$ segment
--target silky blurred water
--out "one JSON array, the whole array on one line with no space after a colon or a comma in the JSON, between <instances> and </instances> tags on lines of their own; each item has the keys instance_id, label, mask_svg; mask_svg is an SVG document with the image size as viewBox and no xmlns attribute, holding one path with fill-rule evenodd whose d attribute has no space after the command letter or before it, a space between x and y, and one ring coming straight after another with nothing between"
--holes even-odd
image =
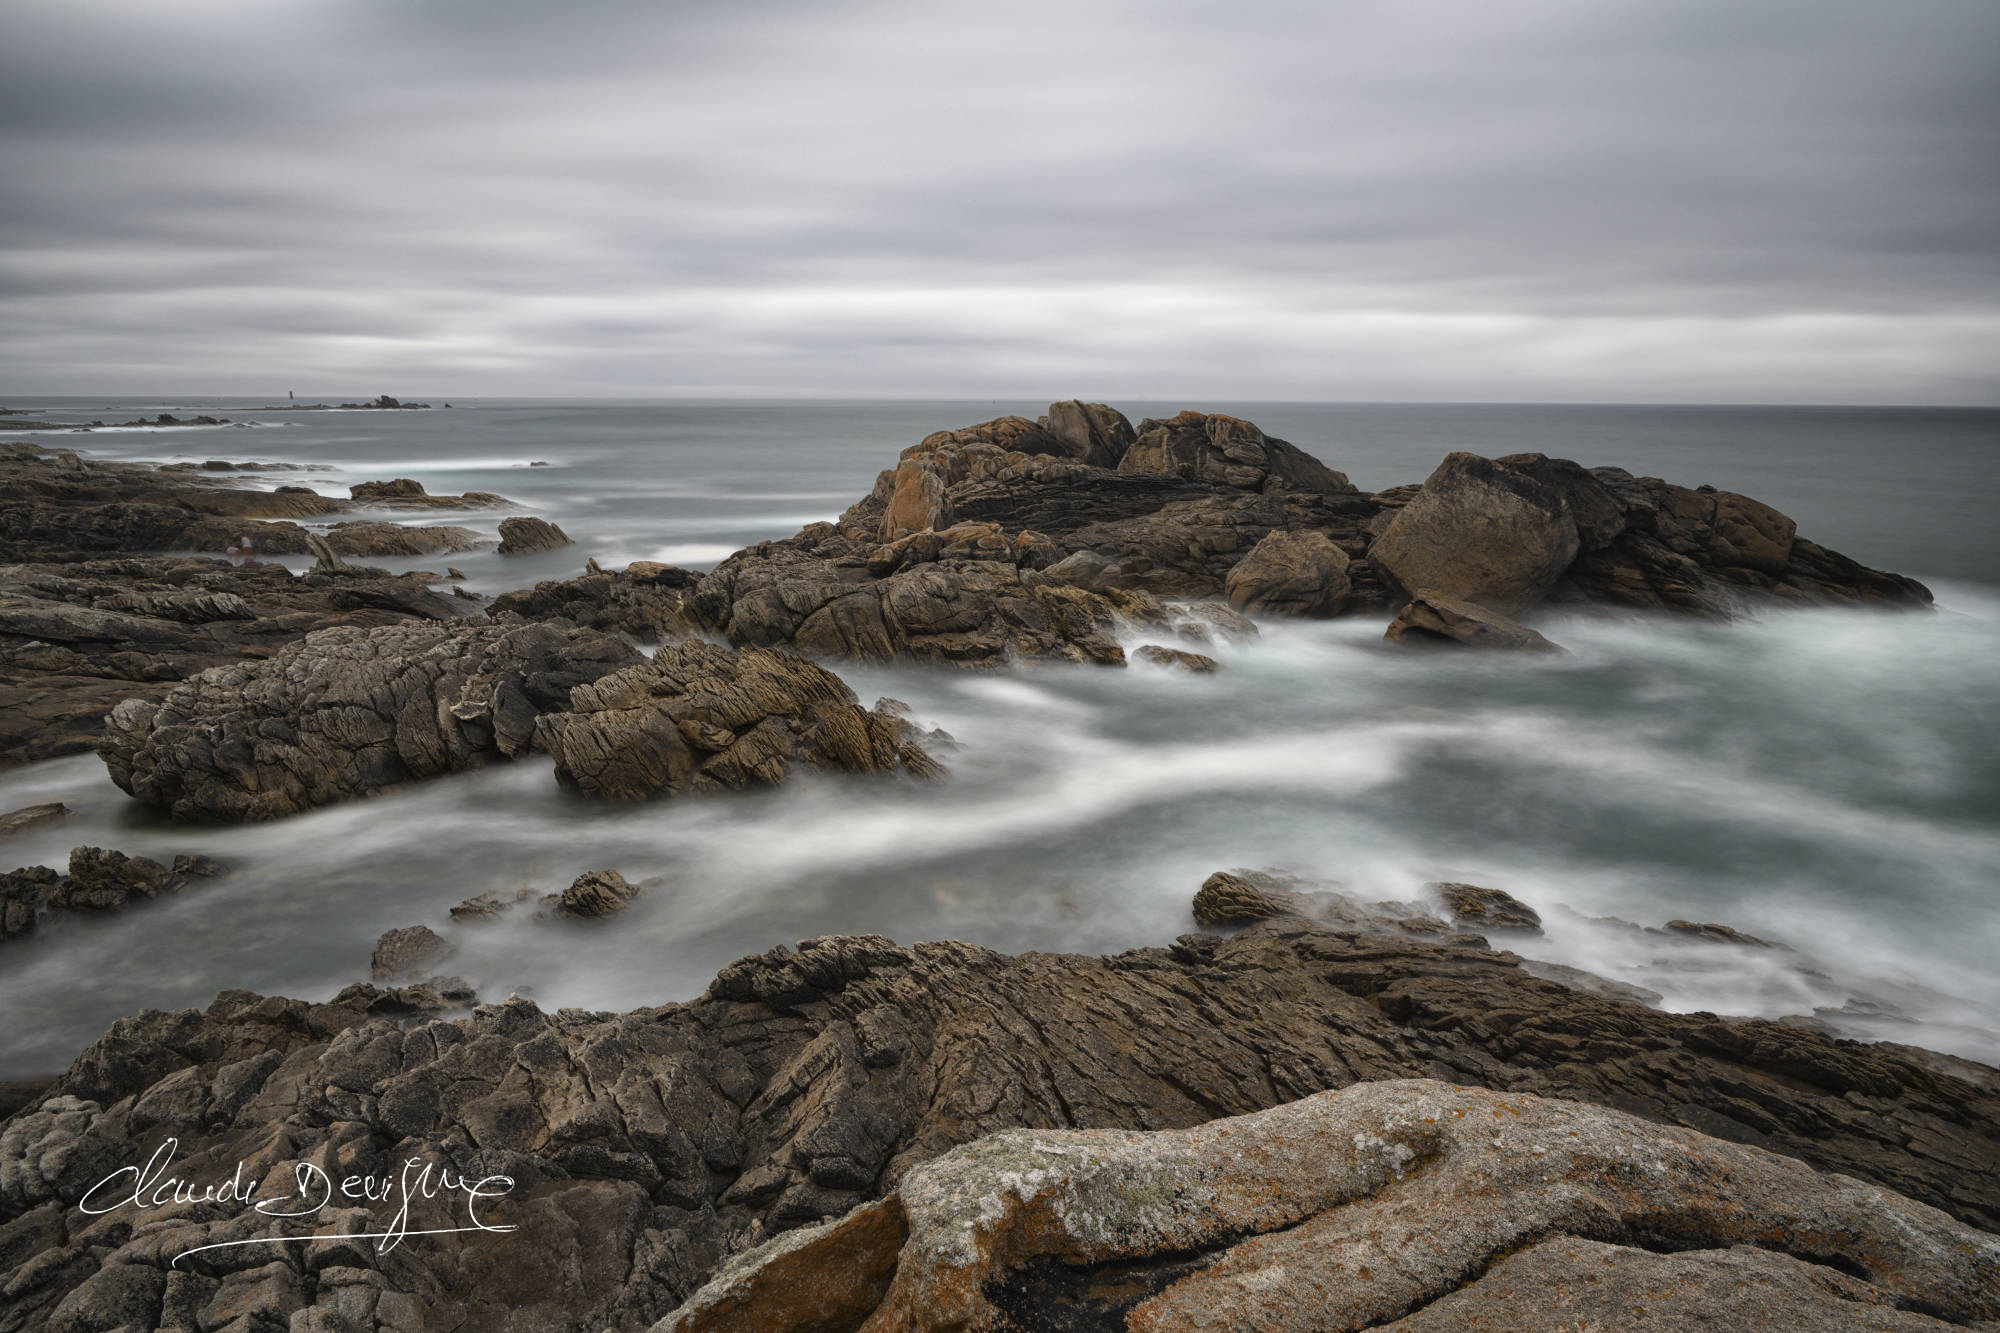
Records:
<instances>
[{"instance_id":1,"label":"silky blurred water","mask_svg":"<svg viewBox=\"0 0 2000 1333\"><path fill-rule=\"evenodd\" d=\"M1992 533L1998 413L1790 409L1504 408L1197 404L1246 415L1373 488L1421 478L1446 448L1544 452L1742 490L1793 514L1807 535L1868 562L1933 580L1938 613L1782 612L1726 626L1630 616L1549 618L1539 626L1572 651L1561 659L1401 653L1381 644L1378 618L1267 625L1259 643L1216 650L1226 669L1213 677L1047 666L1000 675L912 667L842 670L864 701L891 694L957 738L947 783L815 779L775 792L634 807L601 807L560 792L545 760L516 763L257 828L175 828L137 808L84 756L0 774L0 810L60 798L79 814L6 843L7 864L59 864L86 842L159 857L199 850L236 864L232 877L114 918L63 921L0 954L1 1077L57 1069L112 1018L142 1008L202 1005L226 985L319 998L365 975L373 940L390 926L430 923L458 947L447 966L495 998L520 989L547 1006L620 1008L690 997L731 958L822 933L874 931L905 941L954 937L1005 950L1107 951L1171 941L1203 876L1223 867L1289 868L1365 898L1418 899L1435 879L1505 888L1543 912L1549 937L1517 948L1658 990L1669 1008L1775 1015L1831 1011L1840 1029L2000 1060L2000 759L2000 560ZM449 556L487 591L576 572L585 557L701 562L838 512L923 434L1035 404L463 404L422 413L249 414L269 426L34 438L121 457L267 459L335 464L306 482L343 495L348 480L413 475L434 491L496 490L550 515L579 545L542 557ZM494 923L454 925L449 905L485 889L558 890L580 871L606 865L664 881L611 925L539 918L529 901ZM1792 945L1795 953L1696 943L1591 919L1609 916L1654 927L1671 918L1722 922ZM241 404L64 403L105 419L204 410L239 416ZM1169 405L1119 404L1136 418Z\"/></svg>"}]
</instances>

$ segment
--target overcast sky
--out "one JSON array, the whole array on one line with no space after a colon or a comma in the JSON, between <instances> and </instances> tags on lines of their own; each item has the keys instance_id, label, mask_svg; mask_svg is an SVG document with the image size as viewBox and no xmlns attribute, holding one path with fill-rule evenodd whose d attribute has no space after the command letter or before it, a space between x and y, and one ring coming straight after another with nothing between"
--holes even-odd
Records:
<instances>
[{"instance_id":1,"label":"overcast sky","mask_svg":"<svg viewBox=\"0 0 2000 1333\"><path fill-rule=\"evenodd\" d=\"M1322 0L1318 3L672 3L638 0L0 0L0 393L803 394L893 396L1995 403L2000 400L2000 0Z\"/></svg>"}]
</instances>

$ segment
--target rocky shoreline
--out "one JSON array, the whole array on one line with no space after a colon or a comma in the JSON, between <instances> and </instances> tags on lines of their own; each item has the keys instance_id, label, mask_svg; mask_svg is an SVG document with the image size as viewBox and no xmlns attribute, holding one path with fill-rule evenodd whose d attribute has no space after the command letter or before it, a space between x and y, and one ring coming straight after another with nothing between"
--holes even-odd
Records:
<instances>
[{"instance_id":1,"label":"rocky shoreline","mask_svg":"<svg viewBox=\"0 0 2000 1333\"><path fill-rule=\"evenodd\" d=\"M1213 874L1191 904L1200 933L1105 959L830 936L738 961L697 1000L622 1013L543 1010L426 973L443 945L427 929L384 940L376 977L322 1003L227 991L208 1008L125 1018L49 1084L7 1088L0 1142L0 1330L256 1329L1186 1328L1260 1309L1276 1272L1336 1299L1280 1302L1256 1326L1453 1328L1583 1318L1618 1327L1942 1327L2000 1320L2000 1070L1911 1047L1837 1039L1813 1023L1660 1012L1642 989L1523 957L1540 925L1533 908L1478 885L1437 884L1434 902L1362 904L1257 871ZM1424 482L1363 494L1341 473L1239 418L1193 412L1137 423L1094 403L927 436L837 520L740 550L707 573L647 562L539 584L478 604L343 558L464 549L469 530L336 520L358 510L505 509L502 496L433 497L407 478L357 484L348 499L227 484L248 463L145 469L22 444L0 446L0 765L95 748L121 790L177 822L262 822L533 754L551 758L557 785L596 800L678 799L786 781L795 771L940 778L950 739L920 731L891 699L866 708L836 672L842 663L1127 664L1217 670L1202 648L1256 637L1255 617L1374 617L1391 645L1560 651L1529 623L1544 605L1727 618L1760 605L1927 606L1926 588L1819 547L1758 500L1535 455L1450 454ZM388 1179L411 1157L509 1183L487 1220L516 1229L376 1246L370 1195L289 1223L214 1197L94 1212L91 1188L171 1140L185 1179L239 1178L278 1198L304 1177ZM4 878L7 936L30 936L49 911L111 911L221 871L78 847L66 876L29 867ZM615 917L641 888L600 870L543 906L571 918ZM566 545L561 528L523 515L503 523L501 554ZM1672 922L1664 929L1717 950L1780 947L1714 923ZM449 1196L414 1201L411 1228L465 1226ZM241 556L313 554L306 573Z\"/></svg>"}]
</instances>

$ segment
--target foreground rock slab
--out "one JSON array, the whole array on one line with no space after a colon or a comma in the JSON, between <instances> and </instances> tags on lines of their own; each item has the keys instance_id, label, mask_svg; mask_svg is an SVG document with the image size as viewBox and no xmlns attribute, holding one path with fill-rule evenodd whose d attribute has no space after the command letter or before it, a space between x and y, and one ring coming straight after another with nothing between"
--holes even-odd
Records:
<instances>
[{"instance_id":1,"label":"foreground rock slab","mask_svg":"<svg viewBox=\"0 0 2000 1333\"><path fill-rule=\"evenodd\" d=\"M638 652L620 638L590 630L461 621L322 631L287 646L268 660L210 669L177 686L161 702L131 698L108 716L100 751L113 781L129 794L182 820L247 821L272 819L374 792L396 784L460 771L532 752L539 714L568 706L571 688L638 660Z\"/></svg>"},{"instance_id":2,"label":"foreground rock slab","mask_svg":"<svg viewBox=\"0 0 2000 1333\"><path fill-rule=\"evenodd\" d=\"M949 1149L1004 1129L1185 1129L1359 1083L1422 1077L1618 1108L1672 1149L1676 1125L1868 1180L1990 1230L2000 1226L2000 1071L1899 1047L1842 1042L1779 1024L1656 1012L1533 978L1508 954L1332 930L1293 918L1107 958L999 954L951 941L903 948L879 937L827 937L732 963L699 1001L625 1013L543 1012L522 999L412 1026L388 1015L394 996L359 986L324 1005L228 992L205 1012L149 1013L119 1022L0 1132L0 1284L19 1327L42 1327L59 1307L136 1291L154 1303L119 1322L171 1326L164 1283L234 1300L282 1263L294 1281L276 1305L331 1322L363 1288L386 1327L642 1330L672 1311L735 1256L777 1235L875 1203ZM415 1236L385 1255L363 1242L268 1239L380 1228L386 1213L358 1207L285 1223L245 1210L203 1205L89 1218L74 1208L82 1190L173 1135L181 1177L227 1179L237 1164L282 1196L302 1160L339 1175L392 1172L411 1155L517 1182L491 1219L521 1229L458 1245ZM172 1256L193 1245L260 1237L264 1243L202 1253L169 1272ZM412 1225L463 1225L463 1210L415 1209ZM1512 1132L1512 1113L1487 1119L1485 1134ZM1650 1156L1627 1155L1643 1185Z\"/></svg>"},{"instance_id":3,"label":"foreground rock slab","mask_svg":"<svg viewBox=\"0 0 2000 1333\"><path fill-rule=\"evenodd\" d=\"M2000 1240L1896 1193L1778 1156L1600 1107L1421 1080L1370 1082L1190 1129L1154 1132L1014 1130L982 1139L913 1170L884 1202L737 1259L653 1333L698 1333L743 1328L792 1333L855 1320L864 1333L938 1333L1020 1327L1010 1315L1032 1315L1035 1326L1121 1328L1148 1333L1228 1327L1319 1333L1378 1328L1554 1327L1558 1317L1619 1330L1664 1314L1741 1329L1834 1328L1939 1329L2000 1316ZM801 1274L818 1270L820 1309L803 1308ZM1783 1308L1766 1303L1757 1287L1778 1289ZM1092 1268L1118 1264L1115 1278L1093 1278Z\"/></svg>"}]
</instances>

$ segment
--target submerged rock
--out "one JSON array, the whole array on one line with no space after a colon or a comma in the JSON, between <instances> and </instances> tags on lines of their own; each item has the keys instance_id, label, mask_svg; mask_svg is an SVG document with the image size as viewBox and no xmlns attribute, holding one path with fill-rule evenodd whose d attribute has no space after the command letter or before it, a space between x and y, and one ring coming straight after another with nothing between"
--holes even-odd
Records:
<instances>
[{"instance_id":1,"label":"submerged rock","mask_svg":"<svg viewBox=\"0 0 2000 1333\"><path fill-rule=\"evenodd\" d=\"M179 855L168 865L143 857L131 857L116 850L85 846L71 850L66 875L38 865L0 875L0 939L18 938L36 932L44 911L72 913L104 913L122 910L138 901L179 892L197 880L211 879L226 873L225 865L204 855Z\"/></svg>"},{"instance_id":2,"label":"submerged rock","mask_svg":"<svg viewBox=\"0 0 2000 1333\"><path fill-rule=\"evenodd\" d=\"M1151 665L1191 674L1211 674L1220 669L1217 660L1205 655L1158 645L1149 644L1138 647L1132 656Z\"/></svg>"},{"instance_id":3,"label":"submerged rock","mask_svg":"<svg viewBox=\"0 0 2000 1333\"><path fill-rule=\"evenodd\" d=\"M590 796L618 800L777 784L798 768L826 772L904 772L929 778L943 771L912 737L912 727L895 715L865 711L838 676L804 659L761 649L733 650L697 640L663 647L642 665L625 668L574 690L567 710L549 712L537 723L537 740L555 759L557 780Z\"/></svg>"},{"instance_id":4,"label":"submerged rock","mask_svg":"<svg viewBox=\"0 0 2000 1333\"><path fill-rule=\"evenodd\" d=\"M1170 1330L1230 1327L1320 1333L1376 1328L1579 1327L1678 1329L1689 1326L1939 1329L2000 1316L2000 1241L1906 1197L1773 1155L1600 1107L1413 1079L1364 1084L1191 1129L1154 1131L1017 1129L979 1140L912 1171L883 1203L739 1258L653 1333L755 1328L771 1333L804 1333L838 1321L907 1332L1017 1327L1013 1317L1031 1316L1037 1326ZM1083 1270L1118 1264L1118 1282L1090 1282ZM798 1279L817 1270L815 1309Z\"/></svg>"},{"instance_id":5,"label":"submerged rock","mask_svg":"<svg viewBox=\"0 0 2000 1333\"><path fill-rule=\"evenodd\" d=\"M163 700L129 699L111 711L99 749L114 782L134 797L184 820L250 821L276 818L412 781L518 757L534 749L538 715L568 706L571 689L639 659L627 642L599 632L540 625L496 625L461 621L322 631L287 646L269 660L210 669L173 688Z\"/></svg>"},{"instance_id":6,"label":"submerged rock","mask_svg":"<svg viewBox=\"0 0 2000 1333\"><path fill-rule=\"evenodd\" d=\"M555 899L554 906L563 915L586 919L602 918L621 911L635 899L640 891L613 868L587 872L579 876Z\"/></svg>"}]
</instances>

